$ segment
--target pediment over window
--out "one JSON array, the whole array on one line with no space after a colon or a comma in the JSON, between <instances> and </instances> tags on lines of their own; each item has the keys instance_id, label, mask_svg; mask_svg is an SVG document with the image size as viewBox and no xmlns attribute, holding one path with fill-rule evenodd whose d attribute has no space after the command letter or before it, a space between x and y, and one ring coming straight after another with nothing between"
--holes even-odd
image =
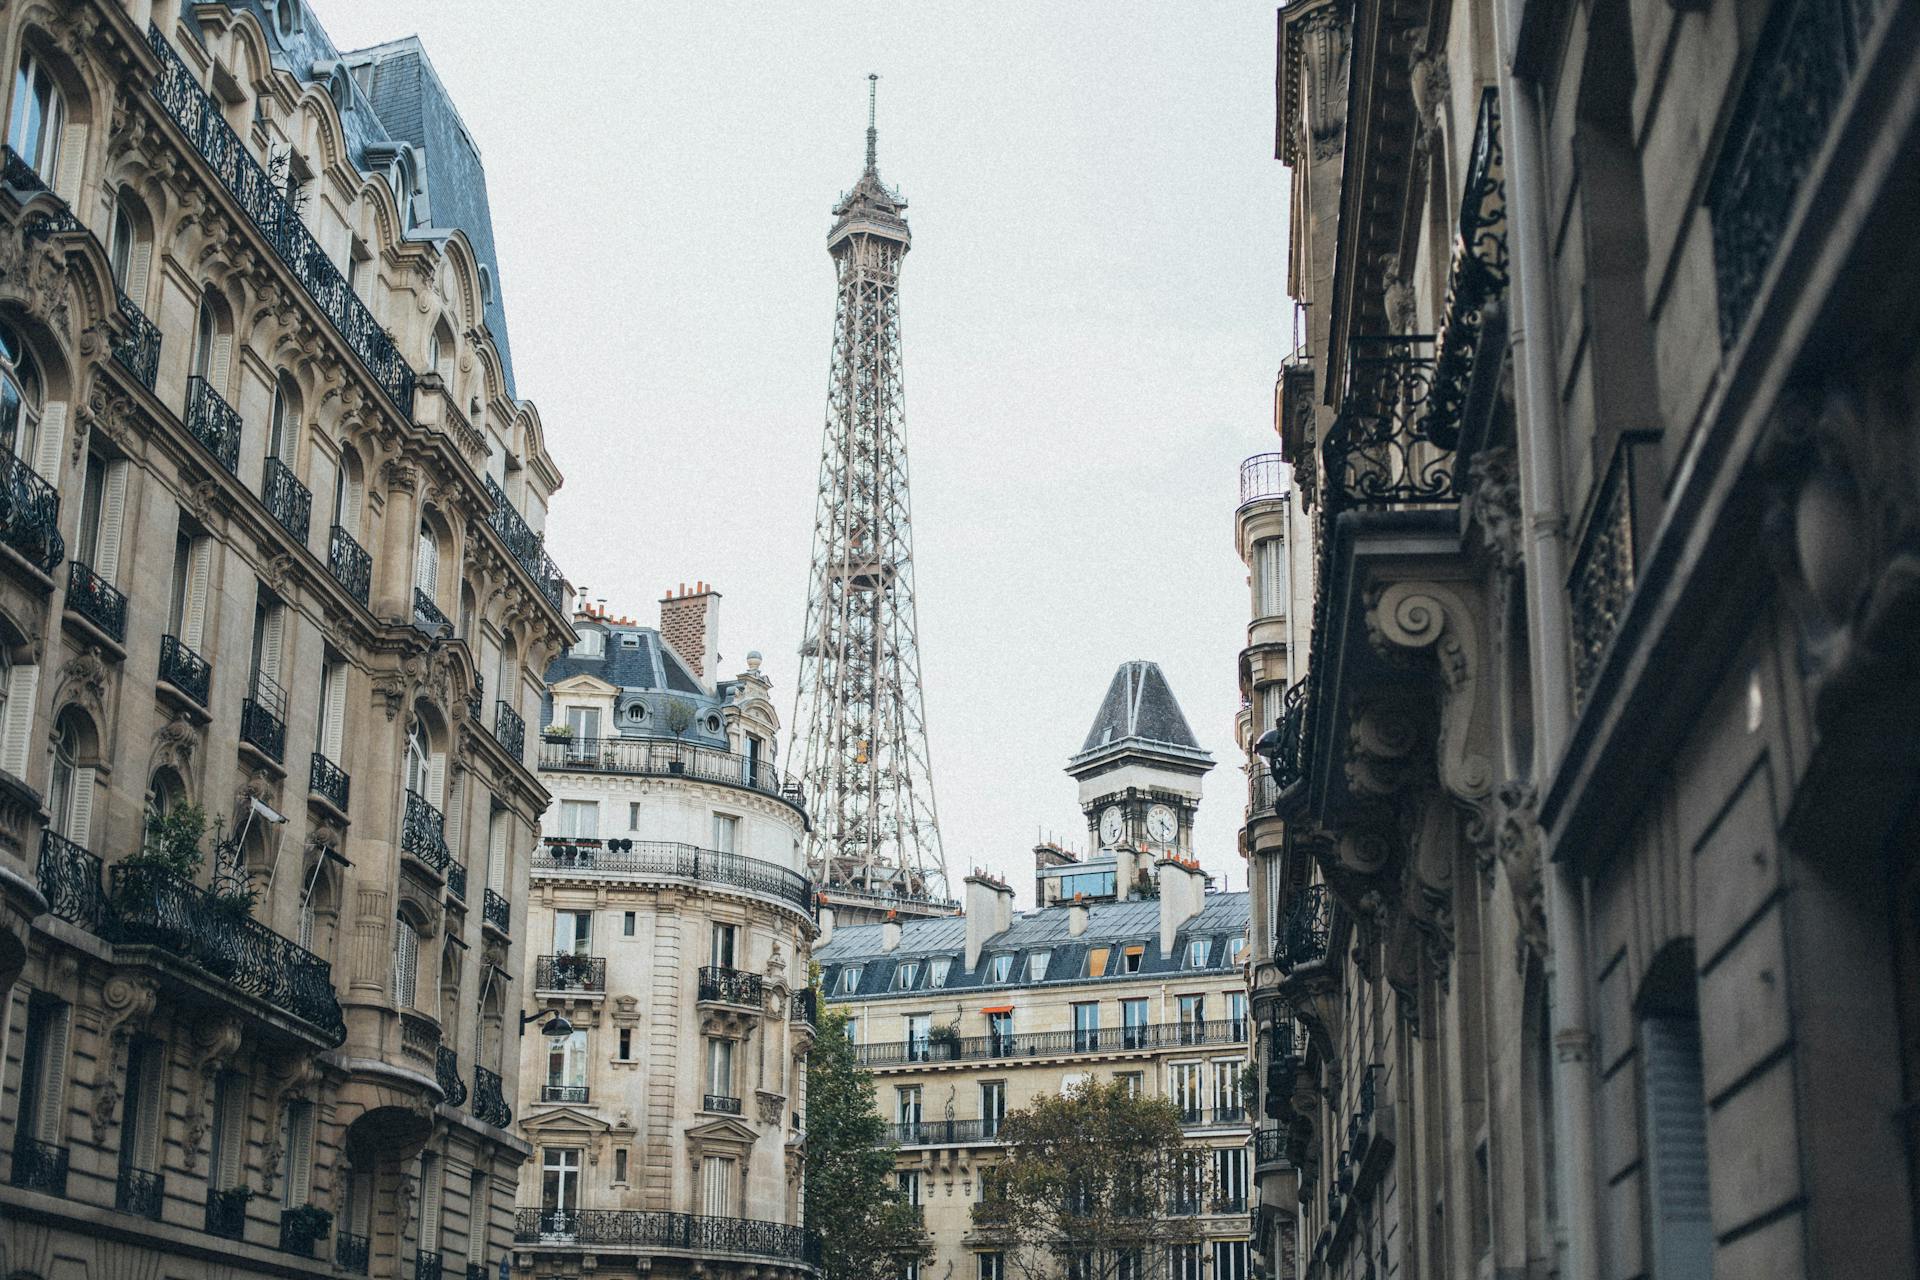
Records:
<instances>
[{"instance_id":1,"label":"pediment over window","mask_svg":"<svg viewBox=\"0 0 1920 1280\"><path fill-rule=\"evenodd\" d=\"M523 1117L519 1125L531 1138L553 1142L564 1142L570 1139L583 1141L603 1135L611 1129L607 1122L589 1113L570 1107L560 1107L553 1110Z\"/></svg>"}]
</instances>

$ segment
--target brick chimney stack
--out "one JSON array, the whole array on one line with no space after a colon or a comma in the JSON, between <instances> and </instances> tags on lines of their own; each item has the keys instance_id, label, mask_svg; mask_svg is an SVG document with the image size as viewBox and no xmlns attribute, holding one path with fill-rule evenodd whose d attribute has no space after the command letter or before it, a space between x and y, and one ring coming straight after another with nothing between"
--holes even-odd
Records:
<instances>
[{"instance_id":1,"label":"brick chimney stack","mask_svg":"<svg viewBox=\"0 0 1920 1280\"><path fill-rule=\"evenodd\" d=\"M660 602L660 632L663 639L700 679L711 683L718 675L718 609L720 594L705 582L695 582L691 590L682 582L677 593L671 587Z\"/></svg>"}]
</instances>

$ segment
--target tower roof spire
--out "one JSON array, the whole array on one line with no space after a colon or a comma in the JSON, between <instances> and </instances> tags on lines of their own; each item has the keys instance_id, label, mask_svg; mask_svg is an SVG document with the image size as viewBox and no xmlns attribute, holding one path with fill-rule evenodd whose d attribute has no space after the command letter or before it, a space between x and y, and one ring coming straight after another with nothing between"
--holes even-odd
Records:
<instances>
[{"instance_id":1,"label":"tower roof spire","mask_svg":"<svg viewBox=\"0 0 1920 1280\"><path fill-rule=\"evenodd\" d=\"M877 74L870 73L868 77L869 81L869 121L866 136L866 159L865 170L869 173L877 173L877 135L876 120Z\"/></svg>"}]
</instances>

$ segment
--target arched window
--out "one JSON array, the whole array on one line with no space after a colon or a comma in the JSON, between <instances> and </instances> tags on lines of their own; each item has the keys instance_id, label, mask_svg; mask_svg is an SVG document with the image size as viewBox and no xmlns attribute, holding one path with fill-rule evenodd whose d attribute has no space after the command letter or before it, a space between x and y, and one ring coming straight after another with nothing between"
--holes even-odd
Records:
<instances>
[{"instance_id":1,"label":"arched window","mask_svg":"<svg viewBox=\"0 0 1920 1280\"><path fill-rule=\"evenodd\" d=\"M297 443L299 415L299 401L298 392L290 375L283 371L277 377L274 388L267 453L267 457L291 464L292 455Z\"/></svg>"},{"instance_id":2,"label":"arched window","mask_svg":"<svg viewBox=\"0 0 1920 1280\"><path fill-rule=\"evenodd\" d=\"M418 531L415 587L430 603L437 602L439 547L430 525L423 519Z\"/></svg>"},{"instance_id":3,"label":"arched window","mask_svg":"<svg viewBox=\"0 0 1920 1280\"><path fill-rule=\"evenodd\" d=\"M150 780L146 801L142 834L143 845L150 840L154 819L168 814L177 806L186 802L187 793L184 781L176 770L169 766L163 766L155 771Z\"/></svg>"},{"instance_id":4,"label":"arched window","mask_svg":"<svg viewBox=\"0 0 1920 1280\"><path fill-rule=\"evenodd\" d=\"M55 183L61 135L65 122L65 105L58 87L42 58L30 48L23 53L16 72L7 144L51 186Z\"/></svg>"},{"instance_id":5,"label":"arched window","mask_svg":"<svg viewBox=\"0 0 1920 1280\"><path fill-rule=\"evenodd\" d=\"M394 922L393 975L393 999L396 1009L411 1009L416 1007L419 950L418 939L414 926L404 915L397 915Z\"/></svg>"},{"instance_id":6,"label":"arched window","mask_svg":"<svg viewBox=\"0 0 1920 1280\"><path fill-rule=\"evenodd\" d=\"M429 740L424 724L416 717L408 736L405 765L405 781L407 789L430 799L431 753Z\"/></svg>"},{"instance_id":7,"label":"arched window","mask_svg":"<svg viewBox=\"0 0 1920 1280\"><path fill-rule=\"evenodd\" d=\"M72 838L71 823L75 789L75 775L78 768L79 732L69 713L61 717L56 726L48 802L52 824L57 834Z\"/></svg>"},{"instance_id":8,"label":"arched window","mask_svg":"<svg viewBox=\"0 0 1920 1280\"><path fill-rule=\"evenodd\" d=\"M138 237L134 216L125 192L116 195L111 235L110 256L111 272L116 286L123 295L132 293L131 280Z\"/></svg>"},{"instance_id":9,"label":"arched window","mask_svg":"<svg viewBox=\"0 0 1920 1280\"><path fill-rule=\"evenodd\" d=\"M218 320L210 297L203 294L198 308L192 366L193 377L208 378L211 373L215 349L218 342Z\"/></svg>"},{"instance_id":10,"label":"arched window","mask_svg":"<svg viewBox=\"0 0 1920 1280\"><path fill-rule=\"evenodd\" d=\"M37 454L43 403L41 379L33 358L13 329L0 324L0 444L30 465L34 463Z\"/></svg>"}]
</instances>

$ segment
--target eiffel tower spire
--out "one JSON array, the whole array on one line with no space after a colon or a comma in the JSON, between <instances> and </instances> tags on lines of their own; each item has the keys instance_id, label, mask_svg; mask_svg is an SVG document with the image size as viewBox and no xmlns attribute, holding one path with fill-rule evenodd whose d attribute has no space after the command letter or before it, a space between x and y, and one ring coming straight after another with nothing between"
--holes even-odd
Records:
<instances>
[{"instance_id":1,"label":"eiffel tower spire","mask_svg":"<svg viewBox=\"0 0 1920 1280\"><path fill-rule=\"evenodd\" d=\"M827 245L838 277L837 304L806 621L789 760L801 762L811 823L807 861L814 878L849 904L937 911L949 892L936 812L925 726L915 605L898 303L899 270L911 242L903 198L880 182L876 163L875 76L871 76L866 166L852 190L837 203Z\"/></svg>"}]
</instances>

